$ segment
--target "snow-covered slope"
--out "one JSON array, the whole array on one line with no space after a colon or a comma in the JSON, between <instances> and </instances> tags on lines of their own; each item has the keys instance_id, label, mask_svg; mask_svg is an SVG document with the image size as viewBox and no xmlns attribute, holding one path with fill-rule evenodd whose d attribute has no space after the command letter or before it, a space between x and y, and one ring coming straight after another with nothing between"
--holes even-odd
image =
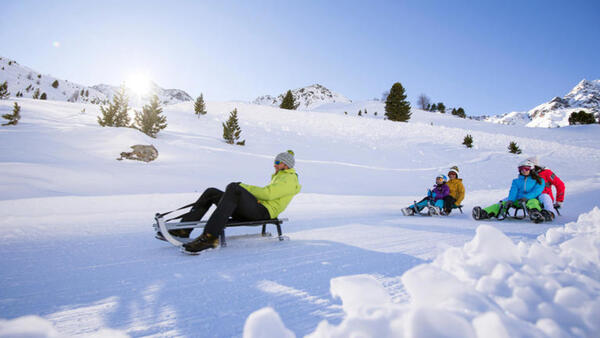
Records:
<instances>
[{"instance_id":1,"label":"snow-covered slope","mask_svg":"<svg viewBox=\"0 0 600 338\"><path fill-rule=\"evenodd\" d=\"M298 106L298 110L318 110L320 105L331 103L349 103L353 101L340 94L331 91L323 86L318 84L292 90L292 94L296 103ZM252 103L261 105L278 106L281 104L286 93L285 92L276 97L270 95L266 95L259 97L252 101Z\"/></svg>"},{"instance_id":2,"label":"snow-covered slope","mask_svg":"<svg viewBox=\"0 0 600 338\"><path fill-rule=\"evenodd\" d=\"M0 57L0 84L6 81L8 85L8 89L12 97L18 97L33 98L36 92L40 96L45 93L48 100L99 104L103 104L111 100L113 96L119 89L120 87L102 84L91 86L86 86L74 83L69 81L56 78L50 75L44 75L38 72L20 64L13 60L4 57ZM147 94L139 95L127 87L126 92L130 99L130 105L137 107L147 103L153 94L158 95L159 99L162 104L171 104L185 102L194 100L185 91L176 89L164 89L152 82Z\"/></svg>"},{"instance_id":3,"label":"snow-covered slope","mask_svg":"<svg viewBox=\"0 0 600 338\"><path fill-rule=\"evenodd\" d=\"M584 79L578 84L566 95L563 98L557 97L548 102L535 107L527 112L513 112L501 115L490 117L484 120L489 122L512 125L525 125L529 127L541 127L545 128L552 127L560 127L569 125L568 119L571 113L583 110L587 112L592 113L598 118L600 117L600 80L588 81Z\"/></svg>"},{"instance_id":4,"label":"snow-covered slope","mask_svg":"<svg viewBox=\"0 0 600 338\"><path fill-rule=\"evenodd\" d=\"M597 124L564 128L530 128L487 123L413 109L409 123L392 122L371 116L382 103L370 102L366 118L350 114L351 109L368 107L360 105L299 112L238 102L207 102L208 115L197 117L191 101L163 107L169 125L153 139L131 128L102 128L96 123L99 105L13 98L0 101L0 115L10 112L15 101L23 108L18 125L0 127L0 319L0 331L12 336L84 335L183 336L256 337L263 331L279 338L288 335L340 336L359 335L380 337L448 335L453 337L501 335L508 336L597 336L600 289L598 282L598 195L600 191L600 135ZM261 229L241 227L228 230L228 246L190 257L168 244L154 239L151 224L155 212L172 210L195 200L208 187L224 188L228 182L237 181L263 186L269 182L275 154L293 148L302 190L280 217L290 218L282 227L289 240L280 242L240 235L259 233ZM506 196L520 161L535 154L564 180L568 189L562 215L551 223L504 221L475 222L469 215L473 205L489 205ZM398 209L422 197L438 175L454 165L458 165L466 190L464 213L455 212L447 217L403 217ZM228 145L222 141L222 124L236 107L246 147ZM133 144L153 144L159 151L158 159L149 163L115 160ZM506 148L514 140L524 152L519 155L509 154ZM468 150L461 144L466 133L473 135L474 147Z\"/></svg>"}]
</instances>

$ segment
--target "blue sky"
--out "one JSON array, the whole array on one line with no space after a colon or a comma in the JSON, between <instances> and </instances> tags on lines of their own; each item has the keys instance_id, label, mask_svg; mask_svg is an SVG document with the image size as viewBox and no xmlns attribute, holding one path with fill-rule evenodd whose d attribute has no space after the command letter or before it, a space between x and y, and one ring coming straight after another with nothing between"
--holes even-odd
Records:
<instances>
[{"instance_id":1,"label":"blue sky","mask_svg":"<svg viewBox=\"0 0 600 338\"><path fill-rule=\"evenodd\" d=\"M118 85L133 73L144 72L162 87L183 89L195 98L202 92L206 100L251 100L263 94L278 94L287 90L318 83L353 100L363 100L379 97L395 82L402 82L414 107L420 93L428 95L434 102L444 102L446 106L463 106L468 114L477 115L527 110L556 96L563 96L582 79L600 79L599 37L600 33L600 1L375 1L51 1L3 0L0 24L0 56L11 58L38 71L85 85L104 83Z\"/></svg>"}]
</instances>

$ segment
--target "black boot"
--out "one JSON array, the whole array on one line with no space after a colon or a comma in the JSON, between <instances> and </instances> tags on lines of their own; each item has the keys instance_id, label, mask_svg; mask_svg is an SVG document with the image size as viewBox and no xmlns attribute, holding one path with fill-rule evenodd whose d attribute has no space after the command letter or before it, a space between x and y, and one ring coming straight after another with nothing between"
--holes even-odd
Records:
<instances>
[{"instance_id":1,"label":"black boot","mask_svg":"<svg viewBox=\"0 0 600 338\"><path fill-rule=\"evenodd\" d=\"M216 248L219 243L218 237L214 236L209 233L204 233L191 242L183 245L184 252L191 253L197 253L204 250L209 249Z\"/></svg>"},{"instance_id":2,"label":"black boot","mask_svg":"<svg viewBox=\"0 0 600 338\"><path fill-rule=\"evenodd\" d=\"M545 221L549 222L554 220L555 216L554 213L553 213L545 209L541 211L542 216L543 216Z\"/></svg>"},{"instance_id":3,"label":"black boot","mask_svg":"<svg viewBox=\"0 0 600 338\"><path fill-rule=\"evenodd\" d=\"M544 217L541 212L535 209L529 209L528 211L530 220L535 223L537 224L538 223L544 222Z\"/></svg>"},{"instance_id":4,"label":"black boot","mask_svg":"<svg viewBox=\"0 0 600 338\"><path fill-rule=\"evenodd\" d=\"M169 234L170 234L173 236L184 238L189 238L191 233L193 229L177 229L175 230L169 230Z\"/></svg>"},{"instance_id":5,"label":"black boot","mask_svg":"<svg viewBox=\"0 0 600 338\"><path fill-rule=\"evenodd\" d=\"M472 213L472 217L476 220L481 220L490 218L490 214L489 216L488 213L480 207L479 206L475 206L477 207L474 207Z\"/></svg>"}]
</instances>

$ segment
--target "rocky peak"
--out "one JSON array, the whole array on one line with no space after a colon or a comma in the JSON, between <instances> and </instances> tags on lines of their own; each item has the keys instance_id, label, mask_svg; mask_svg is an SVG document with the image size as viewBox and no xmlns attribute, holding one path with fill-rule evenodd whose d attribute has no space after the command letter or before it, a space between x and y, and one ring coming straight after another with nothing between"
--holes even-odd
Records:
<instances>
[{"instance_id":1,"label":"rocky peak","mask_svg":"<svg viewBox=\"0 0 600 338\"><path fill-rule=\"evenodd\" d=\"M298 110L310 110L322 104L339 102L346 103L352 102L351 100L338 93L333 92L327 88L319 84L314 84L312 85L292 90L292 93L294 100L298 105ZM280 105L287 91L275 97L270 95L266 95L259 97L252 101L252 103L265 105L276 106Z\"/></svg>"}]
</instances>

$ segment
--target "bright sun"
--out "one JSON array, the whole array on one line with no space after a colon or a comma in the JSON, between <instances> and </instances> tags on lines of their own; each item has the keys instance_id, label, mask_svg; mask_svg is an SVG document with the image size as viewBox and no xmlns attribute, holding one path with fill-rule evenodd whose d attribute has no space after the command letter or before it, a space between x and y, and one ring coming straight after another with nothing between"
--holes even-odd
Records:
<instances>
[{"instance_id":1,"label":"bright sun","mask_svg":"<svg viewBox=\"0 0 600 338\"><path fill-rule=\"evenodd\" d=\"M141 95L148 93L150 89L151 82L149 78L146 74L139 72L129 75L125 83L127 87L128 87L138 94Z\"/></svg>"}]
</instances>

